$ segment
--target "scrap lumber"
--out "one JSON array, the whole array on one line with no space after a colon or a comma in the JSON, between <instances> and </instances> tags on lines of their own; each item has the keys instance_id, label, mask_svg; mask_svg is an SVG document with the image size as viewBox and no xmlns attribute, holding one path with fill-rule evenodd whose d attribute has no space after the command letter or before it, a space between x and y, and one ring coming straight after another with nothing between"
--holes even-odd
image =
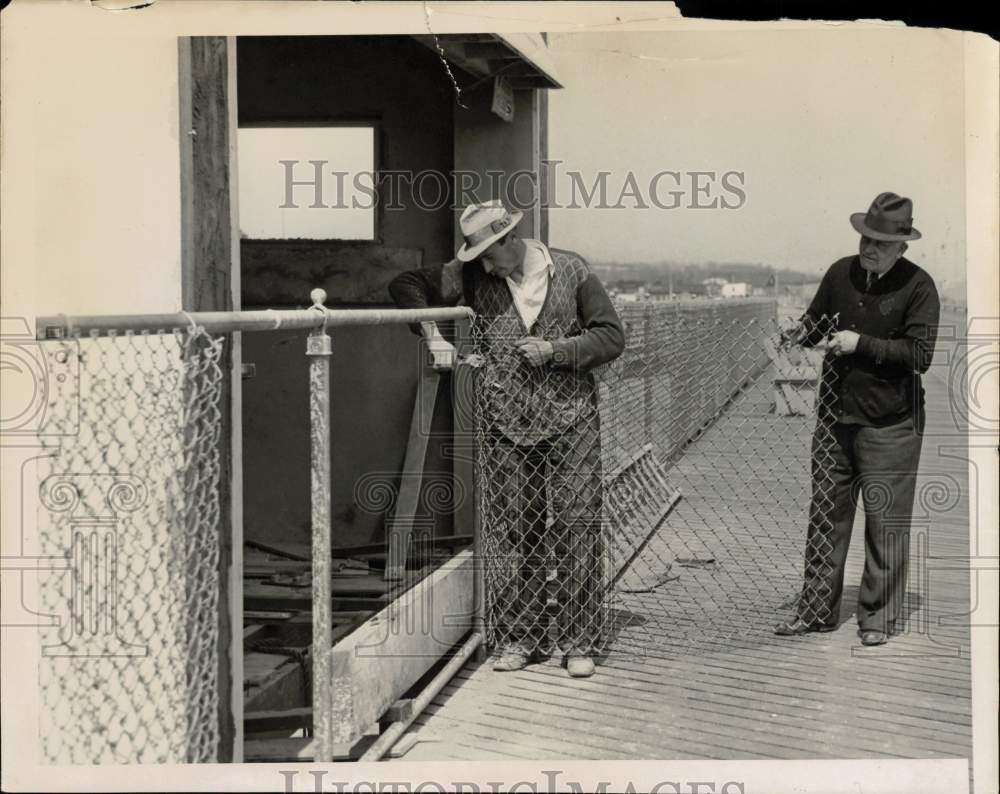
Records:
<instances>
[{"instance_id":1,"label":"scrap lumber","mask_svg":"<svg viewBox=\"0 0 1000 794\"><path fill-rule=\"evenodd\" d=\"M384 556L387 552L387 543L376 543L356 545L346 547L335 547L332 552L337 557L341 556L370 559ZM474 539L472 534L460 534L458 535L442 536L426 538L420 538L420 543L433 548L456 548L463 546L471 545Z\"/></svg>"},{"instance_id":2,"label":"scrap lumber","mask_svg":"<svg viewBox=\"0 0 1000 794\"><path fill-rule=\"evenodd\" d=\"M251 739L244 742L244 761L248 763L259 762L310 761L314 760L315 754L313 747L314 742L312 738L297 737L281 739Z\"/></svg>"},{"instance_id":3,"label":"scrap lumber","mask_svg":"<svg viewBox=\"0 0 1000 794\"><path fill-rule=\"evenodd\" d=\"M292 619L297 613L290 611L258 610L259 609L244 609L243 614L244 622L258 620L266 622L282 621Z\"/></svg>"},{"instance_id":4,"label":"scrap lumber","mask_svg":"<svg viewBox=\"0 0 1000 794\"><path fill-rule=\"evenodd\" d=\"M313 722L313 714L312 705L285 709L244 712L244 730L246 734L286 730L293 732L304 728L311 729Z\"/></svg>"},{"instance_id":5,"label":"scrap lumber","mask_svg":"<svg viewBox=\"0 0 1000 794\"><path fill-rule=\"evenodd\" d=\"M271 585L250 580L244 582L244 600L245 608L250 610L303 611L311 609L311 589L304 587L291 587L280 585ZM332 608L336 611L342 610L355 611L366 610L373 612L383 607L389 601L386 595L346 595L334 597Z\"/></svg>"},{"instance_id":6,"label":"scrap lumber","mask_svg":"<svg viewBox=\"0 0 1000 794\"><path fill-rule=\"evenodd\" d=\"M244 762L314 761L315 756L315 739L302 737L281 738L253 739L244 742ZM333 760L338 761L358 760L377 737L373 736L366 736L352 744L334 744Z\"/></svg>"},{"instance_id":7,"label":"scrap lumber","mask_svg":"<svg viewBox=\"0 0 1000 794\"><path fill-rule=\"evenodd\" d=\"M244 654L244 687L251 687L267 680L290 659L287 655L256 652Z\"/></svg>"},{"instance_id":8,"label":"scrap lumber","mask_svg":"<svg viewBox=\"0 0 1000 794\"><path fill-rule=\"evenodd\" d=\"M244 626L243 635L243 639L246 640L264 629L264 624L251 624Z\"/></svg>"},{"instance_id":9,"label":"scrap lumber","mask_svg":"<svg viewBox=\"0 0 1000 794\"><path fill-rule=\"evenodd\" d=\"M307 706L306 695L311 677L311 661L307 651L305 658L300 662L290 657L267 654L244 654L245 664L250 660L255 673L255 678L246 677L244 685L244 712L275 710ZM257 656L272 656L281 661L265 672L259 660L253 661Z\"/></svg>"},{"instance_id":10,"label":"scrap lumber","mask_svg":"<svg viewBox=\"0 0 1000 794\"><path fill-rule=\"evenodd\" d=\"M311 552L309 544L284 543L272 541L266 542L247 538L244 542L248 547L293 560L311 562Z\"/></svg>"}]
</instances>

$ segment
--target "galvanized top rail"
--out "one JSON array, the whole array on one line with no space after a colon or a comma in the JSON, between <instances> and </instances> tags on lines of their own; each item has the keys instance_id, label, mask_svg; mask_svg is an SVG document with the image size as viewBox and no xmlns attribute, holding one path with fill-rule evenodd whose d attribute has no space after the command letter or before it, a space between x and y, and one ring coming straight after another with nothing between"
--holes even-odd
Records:
<instances>
[{"instance_id":1,"label":"galvanized top rail","mask_svg":"<svg viewBox=\"0 0 1000 794\"><path fill-rule=\"evenodd\" d=\"M95 335L126 332L162 332L195 326L203 327L208 333L218 333L305 329L326 327L416 323L427 321L443 321L472 318L472 309L465 307L442 307L422 309L330 309L323 306L327 293L317 289L312 292L313 306L305 309L287 310L270 309L247 311L219 312L184 312L157 314L78 316L59 315L38 317L36 321L36 338L41 340L67 338L82 335Z\"/></svg>"}]
</instances>

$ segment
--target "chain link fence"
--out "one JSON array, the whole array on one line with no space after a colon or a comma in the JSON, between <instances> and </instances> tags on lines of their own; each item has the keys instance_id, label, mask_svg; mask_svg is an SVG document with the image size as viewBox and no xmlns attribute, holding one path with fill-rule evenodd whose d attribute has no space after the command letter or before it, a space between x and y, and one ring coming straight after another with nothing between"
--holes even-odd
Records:
<instances>
[{"instance_id":1,"label":"chain link fence","mask_svg":"<svg viewBox=\"0 0 1000 794\"><path fill-rule=\"evenodd\" d=\"M218 754L219 487L223 340L194 327L165 333L124 333L42 342L47 366L48 406L43 434L50 452L40 484L39 541L41 554L56 562L40 578L40 603L52 625L43 628L39 675L43 758L52 763L148 763L211 762Z\"/></svg>"},{"instance_id":2,"label":"chain link fence","mask_svg":"<svg viewBox=\"0 0 1000 794\"><path fill-rule=\"evenodd\" d=\"M775 302L765 299L620 303L617 307L626 329L626 351L617 360L588 375L525 365L514 349L517 328L504 335L480 320L472 335L483 360L476 389L481 525L485 573L487 642L496 650L515 647L542 657L560 649L598 654L609 651L647 654L667 644L686 653L701 645L729 647L734 641L769 635L776 621L795 612L802 589L804 548L812 567L830 565L824 450L831 426L816 409L831 401L830 377L820 380L822 349L801 347L800 342L819 343L836 329L836 318L805 329L797 320L777 321ZM829 622L829 599L828 594L806 592L802 613L810 621Z\"/></svg>"},{"instance_id":3,"label":"chain link fence","mask_svg":"<svg viewBox=\"0 0 1000 794\"><path fill-rule=\"evenodd\" d=\"M830 622L830 593L813 592L830 560L825 471L831 423L822 410L833 395L829 378L819 379L822 351L797 344L820 341L836 328L836 318L812 328L777 321L771 300L730 300L691 304L620 303L628 344L621 358L589 374L524 365L513 343L524 334L481 317L472 323L472 338L480 359L474 398L487 643L496 650L516 646L531 654L645 652L669 646L687 652L704 643L726 646L768 633L776 620L797 612L811 622ZM55 562L40 577L40 607L52 624L42 629L40 730L45 759L53 763L210 762L218 756L219 493L223 339L193 327L166 333L116 333L43 342L48 367L46 425L42 434L50 452L40 484L39 553ZM802 589L804 548L811 577Z\"/></svg>"}]
</instances>

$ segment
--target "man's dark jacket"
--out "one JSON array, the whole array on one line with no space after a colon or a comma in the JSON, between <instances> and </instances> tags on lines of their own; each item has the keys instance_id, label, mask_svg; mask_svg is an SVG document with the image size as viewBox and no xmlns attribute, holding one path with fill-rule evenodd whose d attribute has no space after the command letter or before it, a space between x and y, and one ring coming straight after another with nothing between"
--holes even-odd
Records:
<instances>
[{"instance_id":1,"label":"man's dark jacket","mask_svg":"<svg viewBox=\"0 0 1000 794\"><path fill-rule=\"evenodd\" d=\"M934 281L922 268L901 257L882 278L872 277L870 286L858 254L838 260L827 271L807 312L815 325L822 317L832 318L837 315L837 330L851 330L860 334L856 353L839 357L827 356L824 367L824 382L832 388L833 400L829 407L837 421L872 426L894 425L913 414L922 428L924 398L920 375L929 369L934 350L939 320L940 304Z\"/></svg>"}]
</instances>

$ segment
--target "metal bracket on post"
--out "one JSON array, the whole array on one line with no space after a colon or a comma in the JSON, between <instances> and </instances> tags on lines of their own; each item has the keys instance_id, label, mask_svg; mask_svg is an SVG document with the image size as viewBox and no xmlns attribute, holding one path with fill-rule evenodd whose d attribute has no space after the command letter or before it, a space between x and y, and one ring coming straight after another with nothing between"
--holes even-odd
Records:
<instances>
[{"instance_id":1,"label":"metal bracket on post","mask_svg":"<svg viewBox=\"0 0 1000 794\"><path fill-rule=\"evenodd\" d=\"M332 762L334 753L333 732L331 663L332 645L332 585L331 556L332 550L330 464L330 360L332 352L331 340L327 333L325 301L327 297L325 290L315 288L310 295L315 309L324 313L323 325L311 331L307 341L306 353L309 358L309 385L311 449L312 559L312 685L315 762Z\"/></svg>"}]
</instances>

